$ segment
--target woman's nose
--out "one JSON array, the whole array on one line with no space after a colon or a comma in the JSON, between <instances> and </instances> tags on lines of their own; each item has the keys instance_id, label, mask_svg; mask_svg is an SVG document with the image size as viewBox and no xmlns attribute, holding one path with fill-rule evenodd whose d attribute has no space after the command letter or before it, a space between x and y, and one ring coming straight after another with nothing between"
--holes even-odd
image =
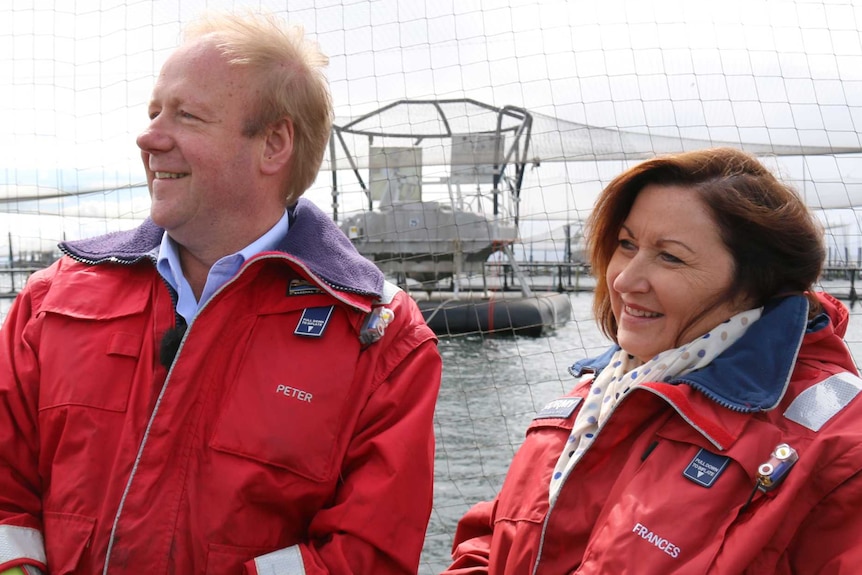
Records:
<instances>
[{"instance_id":1,"label":"woman's nose","mask_svg":"<svg viewBox=\"0 0 862 575\"><path fill-rule=\"evenodd\" d=\"M641 293L649 290L648 267L647 263L643 261L640 253L627 261L614 279L613 284L614 290L620 293Z\"/></svg>"}]
</instances>

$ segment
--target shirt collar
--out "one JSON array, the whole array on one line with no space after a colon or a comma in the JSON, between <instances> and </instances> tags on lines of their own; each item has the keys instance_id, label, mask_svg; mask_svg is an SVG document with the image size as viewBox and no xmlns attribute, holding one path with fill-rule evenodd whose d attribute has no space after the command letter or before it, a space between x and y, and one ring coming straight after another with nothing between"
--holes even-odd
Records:
<instances>
[{"instance_id":1,"label":"shirt collar","mask_svg":"<svg viewBox=\"0 0 862 575\"><path fill-rule=\"evenodd\" d=\"M238 271L247 260L262 252L275 250L287 235L289 224L287 211L285 210L278 222L259 238L241 250L218 260L211 268L200 301L196 301L186 280L183 275L179 255L178 245L169 236L167 230L163 233L157 256L157 270L177 294L177 312L190 323L201 304L205 303L213 293Z\"/></svg>"}]
</instances>

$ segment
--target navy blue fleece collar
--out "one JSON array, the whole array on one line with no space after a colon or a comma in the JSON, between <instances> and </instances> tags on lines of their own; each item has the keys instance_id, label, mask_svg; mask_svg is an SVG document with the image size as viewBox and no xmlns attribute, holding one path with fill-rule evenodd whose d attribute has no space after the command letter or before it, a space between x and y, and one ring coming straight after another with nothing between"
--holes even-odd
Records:
<instances>
[{"instance_id":1,"label":"navy blue fleece collar","mask_svg":"<svg viewBox=\"0 0 862 575\"><path fill-rule=\"evenodd\" d=\"M289 209L290 227L287 235L278 249L300 262L329 285L336 290L381 297L384 279L382 272L371 262L359 254L350 241L324 212L307 199L300 199L296 205ZM146 258L154 260L164 230L147 218L138 228L75 241L61 242L60 249L67 255L85 263L96 264L112 262L133 263Z\"/></svg>"},{"instance_id":2,"label":"navy blue fleece collar","mask_svg":"<svg viewBox=\"0 0 862 575\"><path fill-rule=\"evenodd\" d=\"M778 404L785 392L791 376L802 340L808 329L820 329L826 325L823 313L808 324L808 302L804 296L790 296L766 305L761 318L750 326L743 336L708 365L681 378L673 378L666 383L674 384L685 383L724 407L741 412L752 412L771 409ZM578 361L568 370L577 377L588 372L598 372L606 367L614 353L621 348L615 345L599 356Z\"/></svg>"}]
</instances>

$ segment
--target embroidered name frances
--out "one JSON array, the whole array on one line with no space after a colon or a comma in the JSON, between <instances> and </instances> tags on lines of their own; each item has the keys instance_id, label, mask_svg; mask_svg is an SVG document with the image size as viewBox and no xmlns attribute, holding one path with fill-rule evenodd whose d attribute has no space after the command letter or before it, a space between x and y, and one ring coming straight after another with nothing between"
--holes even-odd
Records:
<instances>
[{"instance_id":1,"label":"embroidered name frances","mask_svg":"<svg viewBox=\"0 0 862 575\"><path fill-rule=\"evenodd\" d=\"M677 558L680 552L680 548L664 538L654 533L646 527L637 522L632 531L633 532L652 544L673 558Z\"/></svg>"}]
</instances>

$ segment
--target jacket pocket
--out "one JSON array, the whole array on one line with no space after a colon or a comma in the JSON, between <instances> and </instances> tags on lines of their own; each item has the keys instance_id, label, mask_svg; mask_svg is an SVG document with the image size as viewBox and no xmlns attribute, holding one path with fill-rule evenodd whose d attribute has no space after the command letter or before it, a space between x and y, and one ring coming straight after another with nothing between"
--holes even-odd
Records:
<instances>
[{"instance_id":1,"label":"jacket pocket","mask_svg":"<svg viewBox=\"0 0 862 575\"><path fill-rule=\"evenodd\" d=\"M46 315L42 332L40 357L41 381L40 410L64 406L81 406L121 412L126 410L132 382L137 368L145 331L142 315L110 318L97 321L51 313Z\"/></svg>"},{"instance_id":2,"label":"jacket pocket","mask_svg":"<svg viewBox=\"0 0 862 575\"><path fill-rule=\"evenodd\" d=\"M43 512L45 542L47 561L51 575L63 575L73 573L79 564L84 553L90 543L95 525L95 519L90 517L52 512Z\"/></svg>"},{"instance_id":3,"label":"jacket pocket","mask_svg":"<svg viewBox=\"0 0 862 575\"><path fill-rule=\"evenodd\" d=\"M585 573L618 573L635 572L647 574L688 573L712 573L716 556L723 547L742 550L753 536L745 536L736 541L728 536L734 519L751 491L752 483L740 463L708 444L695 430L690 430L690 438L699 443L689 443L684 435L672 433L682 423L675 418L657 433L658 442L631 475L622 473L611 490L615 495L605 503L600 520L594 525L582 567ZM629 453L630 461L635 457L641 458L639 453ZM628 549L631 553L615 553L620 549Z\"/></svg>"},{"instance_id":4,"label":"jacket pocket","mask_svg":"<svg viewBox=\"0 0 862 575\"><path fill-rule=\"evenodd\" d=\"M322 337L303 337L284 327L296 325L300 314L262 316L245 344L236 374L222 400L222 407L209 443L213 449L284 469L311 481L330 481L336 476L341 455L346 447L346 440L365 401L361 385L354 381L359 344L356 335L345 325L346 319L336 308Z\"/></svg>"},{"instance_id":5,"label":"jacket pocket","mask_svg":"<svg viewBox=\"0 0 862 575\"><path fill-rule=\"evenodd\" d=\"M521 521L542 522L548 510L548 487L554 467L572 429L573 415L567 418L536 418L528 428L525 440L513 459L499 496L496 517L496 521Z\"/></svg>"},{"instance_id":6,"label":"jacket pocket","mask_svg":"<svg viewBox=\"0 0 862 575\"><path fill-rule=\"evenodd\" d=\"M149 281L141 281L142 268L138 266L122 266L109 272L95 273L92 267L62 275L57 281L58 285L47 294L39 311L41 323L37 341L40 373L40 409L68 406L82 406L118 412L126 411L133 378L141 356L144 337L152 334L151 314L146 311L151 302L152 280L150 270L147 274Z\"/></svg>"}]
</instances>

